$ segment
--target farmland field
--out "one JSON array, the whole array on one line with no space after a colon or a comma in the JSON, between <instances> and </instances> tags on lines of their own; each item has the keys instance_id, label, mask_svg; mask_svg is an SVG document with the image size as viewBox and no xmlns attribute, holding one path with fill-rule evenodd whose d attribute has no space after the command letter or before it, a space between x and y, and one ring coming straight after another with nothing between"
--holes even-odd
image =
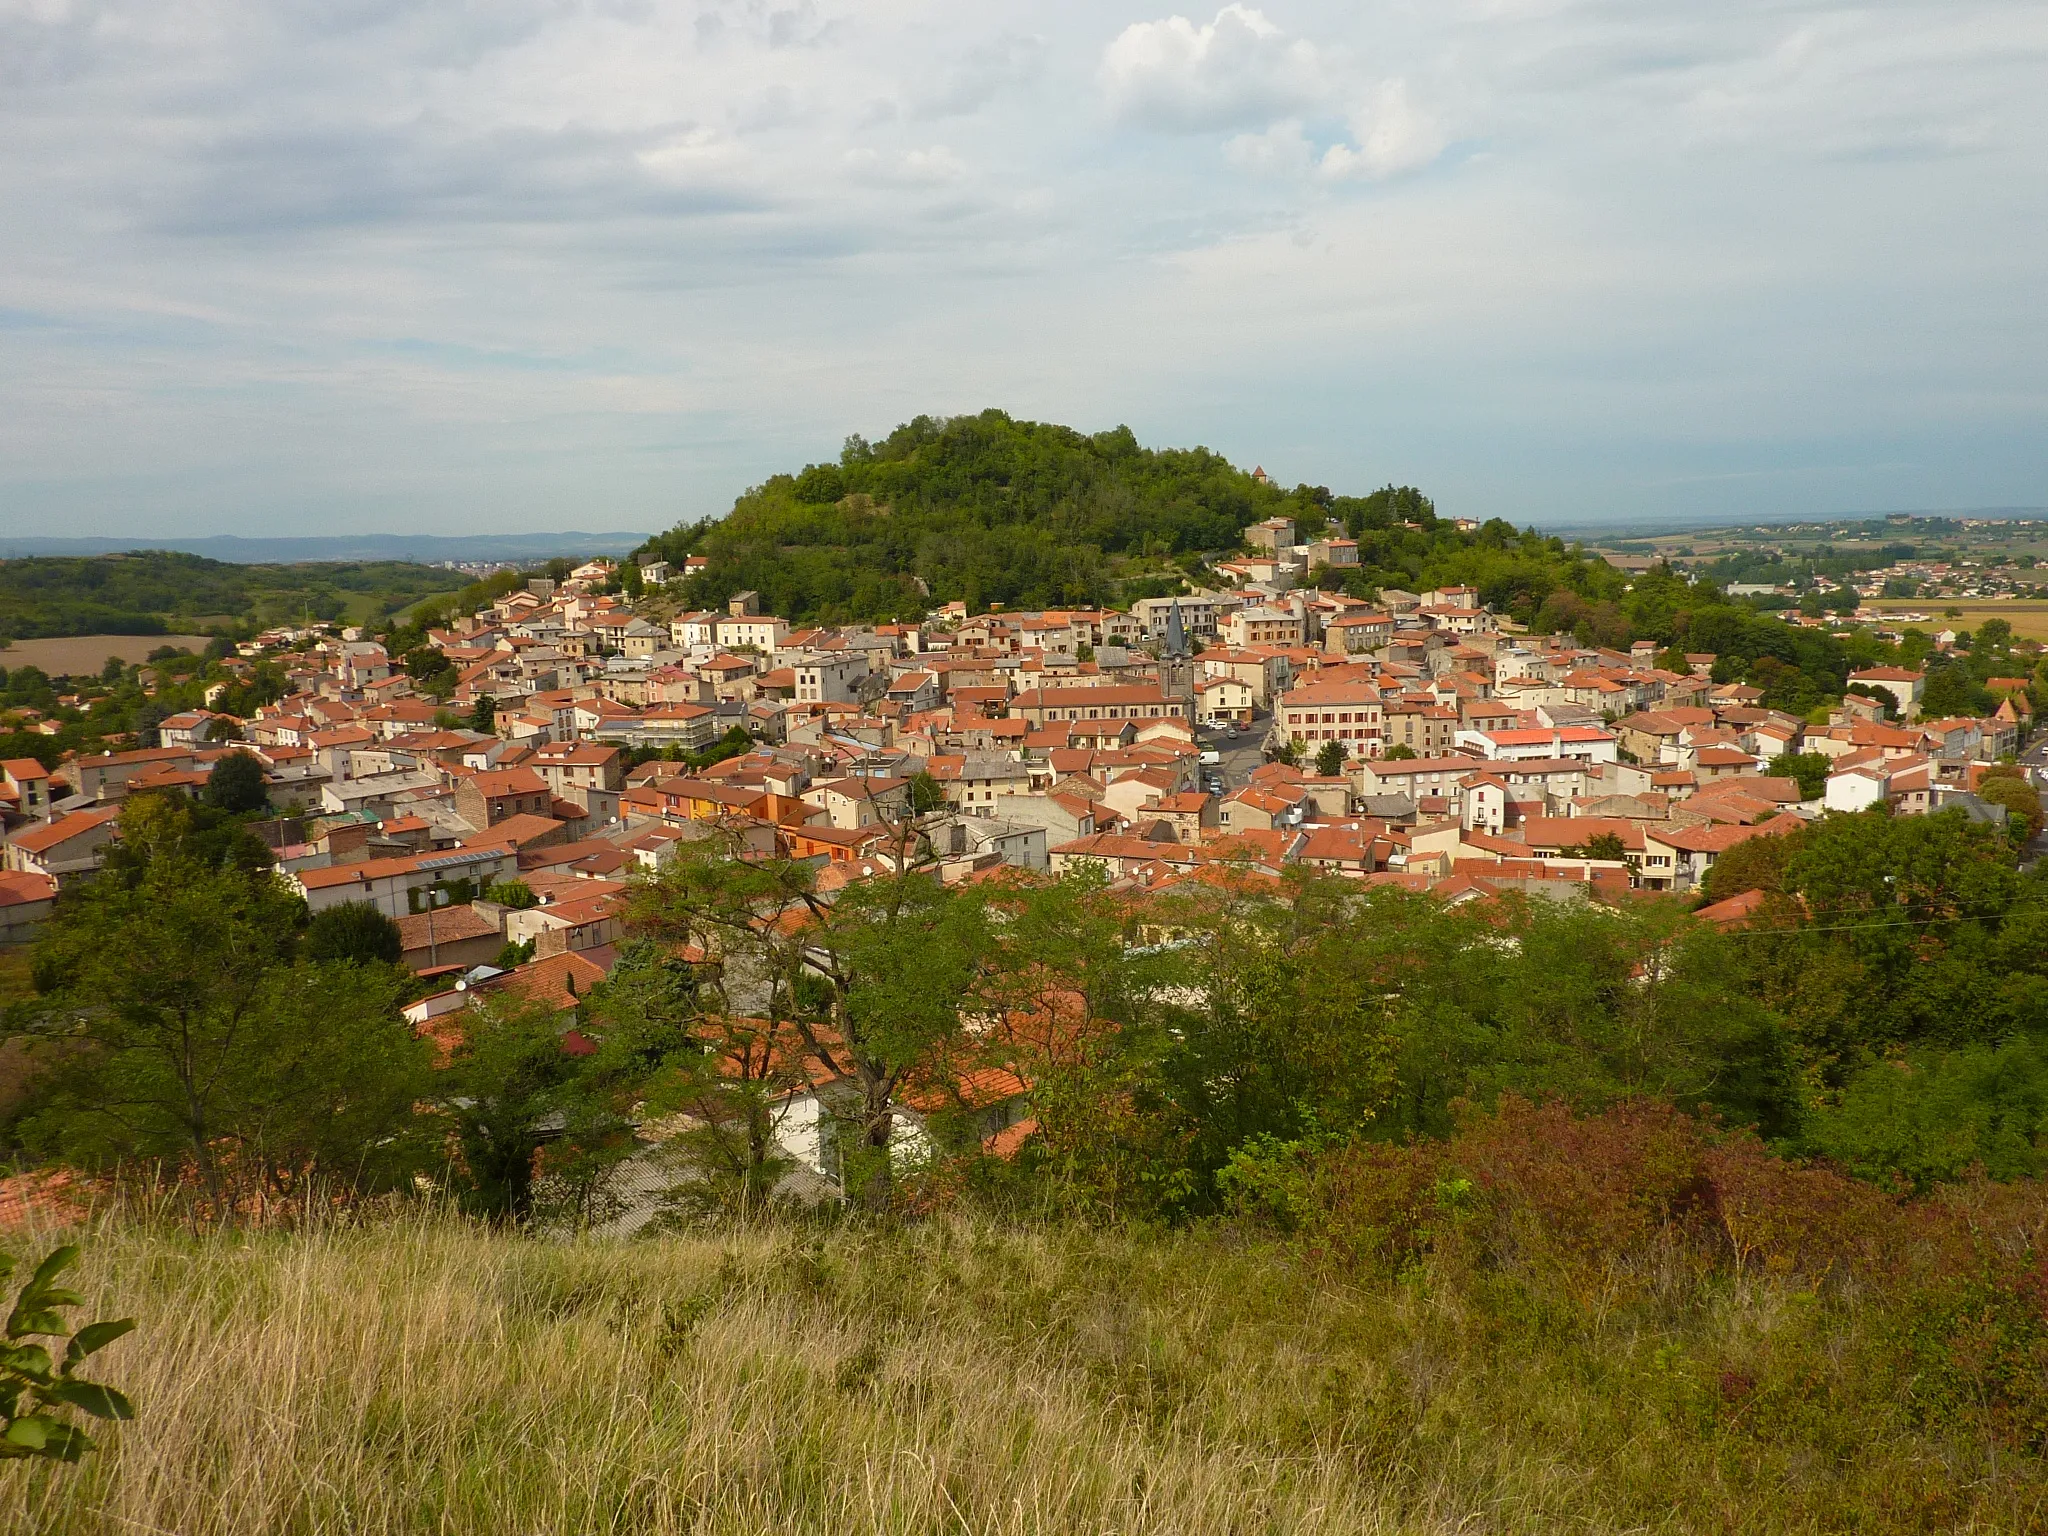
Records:
<instances>
[{"instance_id":1,"label":"farmland field","mask_svg":"<svg viewBox=\"0 0 2048 1536\"><path fill-rule=\"evenodd\" d=\"M1922 625L1931 631L1945 627L1972 629L1988 618L2001 618L2010 623L2016 636L2048 640L2048 602L2017 600L2011 601L1927 598L1873 601L1867 606L1884 614L1907 613L1929 615ZM1946 616L1951 608L1959 610L1960 617L1950 618Z\"/></svg>"},{"instance_id":2,"label":"farmland field","mask_svg":"<svg viewBox=\"0 0 2048 1536\"><path fill-rule=\"evenodd\" d=\"M98 674L109 656L118 656L125 662L142 662L150 652L166 645L198 652L208 644L209 636L185 634L127 635L106 634L20 640L0 650L0 667L9 668L32 665L53 676Z\"/></svg>"}]
</instances>

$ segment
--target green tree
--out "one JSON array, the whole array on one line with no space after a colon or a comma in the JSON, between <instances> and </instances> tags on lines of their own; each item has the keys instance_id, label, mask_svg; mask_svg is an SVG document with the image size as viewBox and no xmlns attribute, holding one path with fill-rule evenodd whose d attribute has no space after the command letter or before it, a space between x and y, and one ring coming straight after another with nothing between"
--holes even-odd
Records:
<instances>
[{"instance_id":1,"label":"green tree","mask_svg":"<svg viewBox=\"0 0 2048 1536\"><path fill-rule=\"evenodd\" d=\"M1995 706L1986 691L1973 681L1964 666L1952 662L1929 667L1923 688L1921 714L1930 719L1973 716L1989 713Z\"/></svg>"},{"instance_id":2,"label":"green tree","mask_svg":"<svg viewBox=\"0 0 2048 1536\"><path fill-rule=\"evenodd\" d=\"M638 932L669 941L692 943L747 971L757 992L793 1000L814 996L812 1006L792 1007L785 1022L801 1043L802 1057L834 1087L845 1132L838 1138L844 1186L864 1206L877 1209L891 1198L891 1150L900 1090L963 1036L962 1007L979 976L990 938L977 889L942 887L920 860L916 820L897 823L889 853L900 872L851 884L832 897L818 888L815 868L792 860L747 861L719 838L693 844L665 870L637 890L629 914Z\"/></svg>"},{"instance_id":3,"label":"green tree","mask_svg":"<svg viewBox=\"0 0 2048 1536\"><path fill-rule=\"evenodd\" d=\"M1707 903L1717 903L1754 889L1774 896L1783 892L1786 866L1802 846L1803 832L1751 837L1723 851L1706 872L1703 890Z\"/></svg>"},{"instance_id":4,"label":"green tree","mask_svg":"<svg viewBox=\"0 0 2048 1536\"><path fill-rule=\"evenodd\" d=\"M315 914L307 927L301 951L307 960L398 965L404 952L400 926L371 901L345 902Z\"/></svg>"},{"instance_id":5,"label":"green tree","mask_svg":"<svg viewBox=\"0 0 2048 1536\"><path fill-rule=\"evenodd\" d=\"M1315 764L1318 775L1325 777L1335 777L1342 773L1345 762L1345 748L1341 742L1332 741L1324 744L1318 751Z\"/></svg>"},{"instance_id":6,"label":"green tree","mask_svg":"<svg viewBox=\"0 0 2048 1536\"><path fill-rule=\"evenodd\" d=\"M475 700L468 722L468 729L483 734L494 734L497 706L495 698L489 694L479 694Z\"/></svg>"},{"instance_id":7,"label":"green tree","mask_svg":"<svg viewBox=\"0 0 2048 1536\"><path fill-rule=\"evenodd\" d=\"M648 1117L680 1117L681 1128L662 1148L681 1176L665 1196L671 1207L709 1214L755 1211L772 1198L776 1185L793 1165L776 1137L789 1090L805 1086L805 1043L788 1021L799 1008L821 1013L821 991L798 977L792 990L784 977L728 962L699 974L698 967L647 940L628 940L613 971L590 998L588 1031L599 1043L587 1072L596 1092L635 1102ZM738 980L747 1005L738 1007L726 984Z\"/></svg>"},{"instance_id":8,"label":"green tree","mask_svg":"<svg viewBox=\"0 0 2048 1536\"><path fill-rule=\"evenodd\" d=\"M1416 759L1417 754L1413 748L1405 743L1397 743L1390 747L1382 754L1383 760L1391 761L1412 760Z\"/></svg>"},{"instance_id":9,"label":"green tree","mask_svg":"<svg viewBox=\"0 0 2048 1536\"><path fill-rule=\"evenodd\" d=\"M1768 771L1771 775L1796 779L1802 799L1819 799L1825 792L1827 775L1833 761L1827 754L1818 752L1801 753L1781 753L1769 761Z\"/></svg>"},{"instance_id":10,"label":"green tree","mask_svg":"<svg viewBox=\"0 0 2048 1536\"><path fill-rule=\"evenodd\" d=\"M577 1060L564 1050L559 1017L548 1004L501 993L458 1013L461 1039L438 1081L442 1111L454 1127L462 1161L464 1202L478 1214L500 1223L525 1224L534 1215L537 1162L542 1149L558 1130L549 1121L564 1114L574 1094Z\"/></svg>"},{"instance_id":11,"label":"green tree","mask_svg":"<svg viewBox=\"0 0 2048 1536\"><path fill-rule=\"evenodd\" d=\"M1619 834L1610 831L1598 834L1582 843L1563 850L1568 856L1596 860L1623 862L1628 860L1627 850Z\"/></svg>"},{"instance_id":12,"label":"green tree","mask_svg":"<svg viewBox=\"0 0 2048 1536\"><path fill-rule=\"evenodd\" d=\"M2048 1164L2039 1148L2048 1129L2048 1044L2032 1036L1994 1047L1913 1053L1904 1059L1875 1062L1852 1077L1837 1100L1815 1114L1806 1132L1809 1146L1861 1177L1888 1182L1897 1177L1922 1191L1936 1183L1961 1179L1978 1166L1996 1180L2038 1176Z\"/></svg>"},{"instance_id":13,"label":"green tree","mask_svg":"<svg viewBox=\"0 0 2048 1536\"><path fill-rule=\"evenodd\" d=\"M495 881L483 894L483 899L513 910L527 910L539 905L539 899L527 883L517 878Z\"/></svg>"},{"instance_id":14,"label":"green tree","mask_svg":"<svg viewBox=\"0 0 2048 1536\"><path fill-rule=\"evenodd\" d=\"M263 809L268 803L268 792L263 764L252 753L233 750L217 760L202 792L203 801L212 808L233 814L242 814Z\"/></svg>"},{"instance_id":15,"label":"green tree","mask_svg":"<svg viewBox=\"0 0 2048 1536\"><path fill-rule=\"evenodd\" d=\"M2025 776L2025 771L2015 766L2000 766L1987 770L1977 791L1981 799L2007 808L2010 826L2015 842L2025 845L2041 832L2045 820L2039 792Z\"/></svg>"},{"instance_id":16,"label":"green tree","mask_svg":"<svg viewBox=\"0 0 2048 1536\"><path fill-rule=\"evenodd\" d=\"M916 817L943 809L947 803L943 785L928 772L920 771L910 777L907 794L907 801L910 812Z\"/></svg>"},{"instance_id":17,"label":"green tree","mask_svg":"<svg viewBox=\"0 0 2048 1536\"><path fill-rule=\"evenodd\" d=\"M240 1181L258 1181L281 1192L310 1170L349 1185L390 1175L423 1083L424 1051L398 1012L400 979L389 968L290 962L303 904L273 877L171 854L152 858L134 879L96 879L60 912L37 947L37 1031L52 1056L44 1098L23 1129L30 1145L79 1165L168 1158L194 1166L217 1208Z\"/></svg>"}]
</instances>

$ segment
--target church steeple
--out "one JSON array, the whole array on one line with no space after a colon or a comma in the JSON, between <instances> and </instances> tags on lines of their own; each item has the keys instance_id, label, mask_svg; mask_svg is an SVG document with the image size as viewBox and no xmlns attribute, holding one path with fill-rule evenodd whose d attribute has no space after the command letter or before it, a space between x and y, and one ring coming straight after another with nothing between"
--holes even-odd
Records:
<instances>
[{"instance_id":1,"label":"church steeple","mask_svg":"<svg viewBox=\"0 0 2048 1536\"><path fill-rule=\"evenodd\" d=\"M1187 640L1184 622L1176 596L1169 610L1165 638L1165 655L1171 659L1185 658L1187 654Z\"/></svg>"}]
</instances>

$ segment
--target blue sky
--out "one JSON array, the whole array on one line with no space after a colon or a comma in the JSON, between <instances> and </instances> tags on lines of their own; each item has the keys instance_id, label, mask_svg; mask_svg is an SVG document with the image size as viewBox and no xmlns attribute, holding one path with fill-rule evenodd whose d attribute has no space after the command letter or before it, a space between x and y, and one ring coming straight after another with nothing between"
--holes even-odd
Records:
<instances>
[{"instance_id":1,"label":"blue sky","mask_svg":"<svg viewBox=\"0 0 2048 1536\"><path fill-rule=\"evenodd\" d=\"M1448 512L1540 522L2048 504L2048 5L1970 0L1478 0L1225 6L702 0L0 0L0 521L10 533L126 536L654 527L727 508L740 487L919 413L1002 408L1091 430L1126 421L1149 443L1204 443L1290 483L1423 485Z\"/></svg>"}]
</instances>

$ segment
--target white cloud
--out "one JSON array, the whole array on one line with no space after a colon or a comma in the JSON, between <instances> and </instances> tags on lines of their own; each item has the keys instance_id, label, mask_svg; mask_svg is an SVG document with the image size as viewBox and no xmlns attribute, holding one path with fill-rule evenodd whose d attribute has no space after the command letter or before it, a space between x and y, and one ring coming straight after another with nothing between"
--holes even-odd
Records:
<instances>
[{"instance_id":1,"label":"white cloud","mask_svg":"<svg viewBox=\"0 0 2048 1536\"><path fill-rule=\"evenodd\" d=\"M1300 176L1311 169L1316 157L1314 147L1308 139L1300 118L1286 118L1259 132L1239 134L1226 141L1223 150L1225 161L1237 168L1258 175L1283 178Z\"/></svg>"},{"instance_id":2,"label":"white cloud","mask_svg":"<svg viewBox=\"0 0 2048 1536\"><path fill-rule=\"evenodd\" d=\"M1364 87L1343 53L1287 36L1262 12L1232 3L1204 26L1180 16L1130 25L1106 48L1098 76L1118 118L1154 130L1188 132L1240 127L1222 146L1226 163L1252 174L1283 179L1312 173L1324 182L1382 179L1427 165L1443 151L1446 136L1434 117L1416 105L1403 78ZM1310 119L1345 119L1352 139L1332 142L1318 154L1311 139Z\"/></svg>"},{"instance_id":3,"label":"white cloud","mask_svg":"<svg viewBox=\"0 0 2048 1536\"><path fill-rule=\"evenodd\" d=\"M862 147L849 150L842 159L848 170L861 180L871 184L904 187L945 185L965 180L969 170L961 158L947 146L935 145L886 156L872 148Z\"/></svg>"},{"instance_id":4,"label":"white cloud","mask_svg":"<svg viewBox=\"0 0 2048 1536\"><path fill-rule=\"evenodd\" d=\"M1262 12L1237 4L1226 5L1211 22L1198 26L1183 15L1129 26L1107 46L1100 66L1100 79L1114 114L1126 121L1162 131L1193 132L1261 123L1316 104L1328 92L1326 63L1314 45L1302 40L1288 40Z\"/></svg>"},{"instance_id":5,"label":"white cloud","mask_svg":"<svg viewBox=\"0 0 2048 1536\"><path fill-rule=\"evenodd\" d=\"M1411 101L1406 82L1398 79L1384 82L1349 116L1355 144L1339 142L1328 147L1316 169L1324 179L1339 180L1357 177L1381 179L1421 168L1433 162L1445 148L1445 136L1439 124Z\"/></svg>"}]
</instances>

